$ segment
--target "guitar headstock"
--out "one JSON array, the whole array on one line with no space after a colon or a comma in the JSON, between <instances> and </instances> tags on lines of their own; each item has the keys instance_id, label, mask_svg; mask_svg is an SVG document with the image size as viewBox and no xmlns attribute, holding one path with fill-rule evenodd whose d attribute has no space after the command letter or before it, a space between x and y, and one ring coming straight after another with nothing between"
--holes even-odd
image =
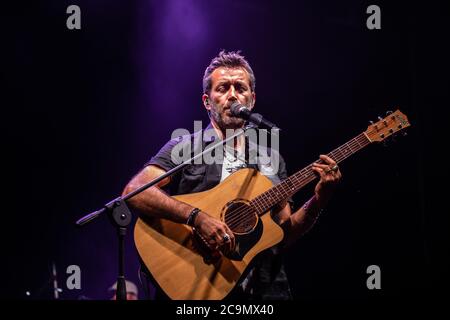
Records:
<instances>
[{"instance_id":1,"label":"guitar headstock","mask_svg":"<svg viewBox=\"0 0 450 320\"><path fill-rule=\"evenodd\" d=\"M371 122L366 131L365 132L366 136L369 138L370 142L380 142L402 130L410 126L407 116L399 110L394 111L396 112L388 111L386 117L382 118L378 117L379 121L375 123Z\"/></svg>"}]
</instances>

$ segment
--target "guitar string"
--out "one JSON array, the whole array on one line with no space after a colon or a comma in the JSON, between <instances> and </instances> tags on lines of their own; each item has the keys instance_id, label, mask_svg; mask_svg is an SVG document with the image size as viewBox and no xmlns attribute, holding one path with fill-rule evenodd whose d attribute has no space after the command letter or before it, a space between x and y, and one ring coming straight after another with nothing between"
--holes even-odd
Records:
<instances>
[{"instance_id":1,"label":"guitar string","mask_svg":"<svg viewBox=\"0 0 450 320\"><path fill-rule=\"evenodd\" d=\"M311 165L292 175L292 176L285 180L293 182L295 184L293 188L286 190L286 185L281 185L279 188L280 193L276 193L275 202L273 201L273 197L268 193L273 192L273 188L268 190L251 201L251 204L255 210L251 207L246 207L233 211L229 215L230 217L227 223L231 226L235 226L236 223L248 222L253 220L253 215L245 216L240 220L235 218L242 217L242 213L252 213L256 211L258 215L266 212L270 207L283 200L283 198L288 197L295 193L299 189L316 178L316 176L311 176L309 171L311 170ZM335 158L337 162L341 162L364 147L372 142L362 132L361 134L329 153L329 155L333 155L335 152ZM300 179L297 175L302 172L302 178ZM370 134L376 132L373 130L367 132ZM353 151L352 147L356 147L356 151ZM268 199L270 201L268 206L267 201ZM346 152L349 148L351 152ZM278 199L280 194L282 199Z\"/></svg>"},{"instance_id":2,"label":"guitar string","mask_svg":"<svg viewBox=\"0 0 450 320\"><path fill-rule=\"evenodd\" d=\"M290 190L286 190L284 185L279 187L280 193L276 193L275 202L274 204L270 205L274 198L268 194L273 188L256 197L251 202L251 207L246 206L230 212L226 217L230 217L226 221L228 226L236 227L243 223L253 220L253 214L245 215L256 211L258 215L267 212L266 207L270 207L283 200L284 197L288 197L295 193L294 189L298 189L304 186L304 182L308 183L317 178L315 174L311 177L311 163L310 165L294 174L285 180L284 181L288 180L294 183L294 188ZM355 153L370 143L363 133L329 153L329 155L335 154L336 162L341 162L351 155ZM341 149L350 149L351 152L346 152L342 153ZM302 174L302 178L298 178L298 174L304 171L307 171ZM281 199L278 199L278 195L281 195ZM337 154L338 151L341 155ZM305 177L306 172L308 175Z\"/></svg>"},{"instance_id":3,"label":"guitar string","mask_svg":"<svg viewBox=\"0 0 450 320\"><path fill-rule=\"evenodd\" d=\"M254 220L254 212L256 211L259 216L266 212L278 202L282 201L282 199L290 196L295 192L288 192L285 190L283 190L283 193L278 193L284 195L281 199L269 199L272 201L268 203L270 204L264 203L262 205L263 209L255 210L252 208L243 208L248 210L242 210L231 212L230 215L234 221L227 220L226 222L232 229L238 227L244 223L248 223ZM318 178L310 175L308 179L302 179L302 185L298 186L298 190L299 189L308 183Z\"/></svg>"},{"instance_id":4,"label":"guitar string","mask_svg":"<svg viewBox=\"0 0 450 320\"><path fill-rule=\"evenodd\" d=\"M303 183L303 180L309 183L311 178L315 180L316 176L312 171L310 164L309 166L294 174L285 180L287 184L290 182L292 186L283 185L280 190L282 192L280 196L284 196L283 192L284 193L288 194L295 190L297 187L295 184ZM357 147L355 152L351 147L355 147L357 142L361 148L361 143L358 141L355 141L350 144L346 144L351 151L351 153L347 152L342 152L339 148L333 151L329 154L339 162L340 162L352 154L359 150ZM263 194L255 198L256 202L260 200L264 201L268 199L272 201L273 196L269 193L274 193L269 190L269 192ZM278 195L276 192L275 196L275 200L278 201ZM340 155L337 153L339 151Z\"/></svg>"},{"instance_id":5,"label":"guitar string","mask_svg":"<svg viewBox=\"0 0 450 320\"><path fill-rule=\"evenodd\" d=\"M230 218L227 223L230 226L237 227L244 222L248 222L253 220L253 214L247 216L242 214L253 213L254 210L259 215L263 214L278 202L282 201L285 198L293 195L299 189L303 187L303 186L317 178L315 175L310 176L311 164L309 166L299 171L285 180L287 180L298 184L290 190L286 190L285 185L281 185L279 189L282 193L276 193L275 201L274 203L273 198L268 193L273 192L274 188L268 190L251 201L251 206L242 208L232 212L229 214ZM371 143L367 136L362 133L361 134L329 153L330 155L336 154L337 163L342 161ZM380 132L376 129L371 131L366 131L370 134L374 133L375 131ZM299 181L298 174L302 172L302 177ZM343 147L348 147L351 152L345 152L347 148ZM356 151L353 151L352 147L356 147ZM268 206L267 201L268 199L270 201ZM338 156L337 152L338 152L342 155ZM282 199L278 199L280 194ZM241 217L243 219L235 219ZM239 225L235 226L236 222Z\"/></svg>"},{"instance_id":6,"label":"guitar string","mask_svg":"<svg viewBox=\"0 0 450 320\"><path fill-rule=\"evenodd\" d=\"M316 175L310 176L311 164L305 168L299 171L283 181L296 179L293 182L297 184L292 190L286 190L283 185L280 189L281 193L276 193L277 197L280 194L282 198L275 197L275 204L280 201L285 197L291 196L293 191L299 186L299 188L303 187L304 182L308 183L316 178ZM253 215L247 216L243 215L243 213L253 213L252 207L244 207L230 212L227 224L233 226L237 223L247 222L253 220ZM347 145L352 152L350 153L341 153L341 155L336 154L336 161L340 162L349 156L358 151L369 143L365 137L358 136L342 146ZM269 200L273 203L273 197L267 195L272 189L268 190L251 201L256 210L257 214L266 213L266 207L274 206L263 202ZM297 177L297 174L303 171L309 171L307 177L304 173L302 178ZM343 147L339 147L328 154L336 153ZM365 141L361 141L363 145L360 142L361 138L365 138ZM356 151L353 151L352 148L357 146ZM244 218L238 221L240 217ZM261 201L264 203L259 204Z\"/></svg>"},{"instance_id":7,"label":"guitar string","mask_svg":"<svg viewBox=\"0 0 450 320\"><path fill-rule=\"evenodd\" d=\"M252 208L246 207L231 211L229 215L230 217L227 222L228 225L234 227L239 226L240 223L244 223L252 221L254 218L253 214L249 215L242 215L255 211L260 214L267 212L266 208L269 208L286 197L290 196L303 186L316 178L315 174L312 176L309 171L307 176L303 173L302 178L297 177L299 172L305 171L304 169L288 178L294 184L294 188L286 189L285 185L280 188L281 193L276 193L275 202L273 197L268 194L270 192L264 193L251 201L256 210L252 210ZM349 153L341 153L340 157L337 153L339 148L329 154L336 153L337 162L340 162L350 155ZM358 144L362 148L360 141L355 141L350 145L354 147ZM307 167L308 171L311 170L311 165ZM280 194L282 199L278 199ZM352 154L360 149L355 150ZM267 200L270 201L268 205Z\"/></svg>"}]
</instances>

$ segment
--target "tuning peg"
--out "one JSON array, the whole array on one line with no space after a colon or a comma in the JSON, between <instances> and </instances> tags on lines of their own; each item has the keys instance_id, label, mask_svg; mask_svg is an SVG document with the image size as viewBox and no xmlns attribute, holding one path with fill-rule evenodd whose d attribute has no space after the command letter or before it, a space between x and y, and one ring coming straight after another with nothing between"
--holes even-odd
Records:
<instances>
[{"instance_id":1,"label":"tuning peg","mask_svg":"<svg viewBox=\"0 0 450 320\"><path fill-rule=\"evenodd\" d=\"M378 119L381 121L383 121L383 123L386 127L387 125L387 121L382 118L383 117L378 116Z\"/></svg>"},{"instance_id":2,"label":"tuning peg","mask_svg":"<svg viewBox=\"0 0 450 320\"><path fill-rule=\"evenodd\" d=\"M391 114L393 114L393 111L390 111L390 110L386 112L387 116L390 116L391 115L393 116L391 117L393 121L394 119L395 121L395 117L396 116Z\"/></svg>"},{"instance_id":3,"label":"tuning peg","mask_svg":"<svg viewBox=\"0 0 450 320\"><path fill-rule=\"evenodd\" d=\"M370 125L372 125L378 132L379 129L377 125L377 124L374 123L374 121L369 121Z\"/></svg>"}]
</instances>

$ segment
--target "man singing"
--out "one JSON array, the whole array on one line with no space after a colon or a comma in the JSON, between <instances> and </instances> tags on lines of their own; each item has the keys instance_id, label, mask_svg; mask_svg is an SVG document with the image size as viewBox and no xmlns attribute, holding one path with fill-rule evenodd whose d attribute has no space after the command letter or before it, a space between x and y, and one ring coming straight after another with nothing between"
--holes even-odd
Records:
<instances>
[{"instance_id":1,"label":"man singing","mask_svg":"<svg viewBox=\"0 0 450 320\"><path fill-rule=\"evenodd\" d=\"M252 166L245 152L246 143L245 138L236 140L231 148L224 148L223 163L189 165L173 176L162 181L156 186L150 188L130 199L129 205L143 216L167 219L177 223L188 225L195 228L210 247L229 252L233 250L235 245L235 237L229 227L223 222L187 204L174 199L169 195L184 194L205 191L217 185L233 172L241 168ZM228 298L253 300L266 299L288 299L292 298L281 258L283 247L293 243L313 226L320 212L328 202L336 184L341 180L341 174L335 161L328 156L320 155L322 162L313 164L313 169L320 178L314 189L314 195L298 211L292 212L289 201L282 203L272 210L272 219L284 229L285 236L282 242L259 255L254 261L253 267L241 280ZM213 59L205 71L203 79L203 105L207 111L211 122L209 126L221 140L225 137L227 129L238 129L243 127L245 121L231 114L230 108L234 101L250 109L254 108L256 99L255 88L255 76L247 60L238 52L221 52ZM169 141L126 186L124 194L132 191L178 165L173 160L172 151L183 139L177 138ZM280 156L278 170L271 174L266 174L260 165L253 166L270 179L275 184L287 178L285 161ZM203 138L202 147L207 147L213 140ZM147 277L148 271L143 267L142 277ZM269 154L275 154L278 150L267 150ZM164 293L157 293L157 297L163 297Z\"/></svg>"}]
</instances>

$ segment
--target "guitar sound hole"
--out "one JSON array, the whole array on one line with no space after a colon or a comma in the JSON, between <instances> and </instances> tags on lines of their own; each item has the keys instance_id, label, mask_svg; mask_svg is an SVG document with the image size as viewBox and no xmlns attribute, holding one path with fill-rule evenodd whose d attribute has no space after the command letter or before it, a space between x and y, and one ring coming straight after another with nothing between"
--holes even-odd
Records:
<instances>
[{"instance_id":1,"label":"guitar sound hole","mask_svg":"<svg viewBox=\"0 0 450 320\"><path fill-rule=\"evenodd\" d=\"M252 231L256 225L258 221L258 216L254 209L246 202L243 200L235 200L226 205L225 209L224 220L233 233L242 234L247 233Z\"/></svg>"}]
</instances>

